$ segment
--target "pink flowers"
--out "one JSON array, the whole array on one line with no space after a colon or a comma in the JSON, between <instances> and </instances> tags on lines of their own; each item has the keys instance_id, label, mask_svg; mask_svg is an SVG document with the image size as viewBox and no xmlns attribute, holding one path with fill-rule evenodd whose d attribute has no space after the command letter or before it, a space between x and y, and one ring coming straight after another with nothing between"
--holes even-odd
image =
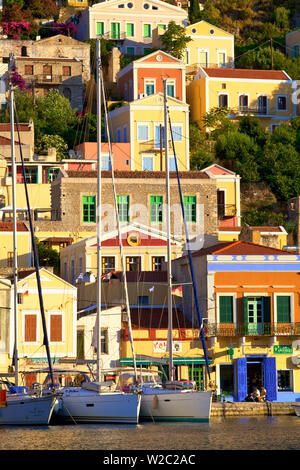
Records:
<instances>
[{"instance_id":1,"label":"pink flowers","mask_svg":"<svg viewBox=\"0 0 300 470\"><path fill-rule=\"evenodd\" d=\"M16 39L21 39L21 36L25 33L29 33L31 26L31 24L24 21L13 21L9 22L3 22L2 25L3 34L7 35L9 38Z\"/></svg>"},{"instance_id":2,"label":"pink flowers","mask_svg":"<svg viewBox=\"0 0 300 470\"><path fill-rule=\"evenodd\" d=\"M27 90L27 88L26 83L23 77L18 73L16 69L14 69L14 71L11 77L11 81L13 85L18 87L21 91L23 91Z\"/></svg>"}]
</instances>

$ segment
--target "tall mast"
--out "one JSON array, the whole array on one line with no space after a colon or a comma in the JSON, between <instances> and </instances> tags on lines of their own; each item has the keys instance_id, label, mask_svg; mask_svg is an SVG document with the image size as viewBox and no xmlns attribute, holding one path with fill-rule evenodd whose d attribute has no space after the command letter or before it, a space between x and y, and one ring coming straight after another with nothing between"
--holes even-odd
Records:
<instances>
[{"instance_id":1,"label":"tall mast","mask_svg":"<svg viewBox=\"0 0 300 470\"><path fill-rule=\"evenodd\" d=\"M97 318L96 325L98 325L97 334L97 381L101 382L101 322L100 318L101 314L101 73L100 69L101 65L101 48L100 39L97 39L96 47L97 59L96 57L97 75Z\"/></svg>"},{"instance_id":2,"label":"tall mast","mask_svg":"<svg viewBox=\"0 0 300 470\"><path fill-rule=\"evenodd\" d=\"M14 348L15 382L15 385L18 386L18 294L17 289L18 275L17 252L17 234L16 199L16 175L15 152L14 124L14 92L10 81L10 116L11 138L11 155L12 177L12 194L13 216L13 279L14 285L13 294L14 322L14 339L15 343Z\"/></svg>"},{"instance_id":3,"label":"tall mast","mask_svg":"<svg viewBox=\"0 0 300 470\"><path fill-rule=\"evenodd\" d=\"M166 195L167 217L167 266L168 288L168 337L169 359L169 380L172 381L174 380L173 362L173 355L172 332L173 327L172 314L172 283L171 260L171 240L170 217L170 193L169 170L168 142L168 124L167 101L167 95L166 90L167 82L164 78L164 135L165 157L166 188Z\"/></svg>"}]
</instances>

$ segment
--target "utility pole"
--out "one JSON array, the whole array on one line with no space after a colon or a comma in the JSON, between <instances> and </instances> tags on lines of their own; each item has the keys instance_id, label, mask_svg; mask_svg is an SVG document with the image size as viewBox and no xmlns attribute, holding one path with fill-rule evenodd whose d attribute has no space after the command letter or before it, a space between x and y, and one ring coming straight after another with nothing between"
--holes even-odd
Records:
<instances>
[{"instance_id":1,"label":"utility pole","mask_svg":"<svg viewBox=\"0 0 300 470\"><path fill-rule=\"evenodd\" d=\"M271 68L273 71L273 45L272 38L270 39L271 55Z\"/></svg>"}]
</instances>

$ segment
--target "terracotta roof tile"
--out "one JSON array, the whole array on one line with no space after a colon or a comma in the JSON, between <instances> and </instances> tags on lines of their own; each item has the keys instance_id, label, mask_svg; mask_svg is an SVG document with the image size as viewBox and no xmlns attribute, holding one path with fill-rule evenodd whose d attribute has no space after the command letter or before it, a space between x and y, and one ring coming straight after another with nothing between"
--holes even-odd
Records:
<instances>
[{"instance_id":1,"label":"terracotta roof tile","mask_svg":"<svg viewBox=\"0 0 300 470\"><path fill-rule=\"evenodd\" d=\"M145 307L136 308L138 307L131 307L130 310L132 325L134 329L155 328L168 329L168 311L167 307L157 307L151 306L147 308ZM184 328L191 328L193 327L191 322L183 313L180 309L174 307L172 311L173 323L173 329Z\"/></svg>"},{"instance_id":2,"label":"terracotta roof tile","mask_svg":"<svg viewBox=\"0 0 300 470\"><path fill-rule=\"evenodd\" d=\"M0 232L12 232L13 230L13 222L8 221L6 222L1 221L0 224ZM25 222L17 222L17 231L20 232L27 232L29 231L27 227L24 223Z\"/></svg>"},{"instance_id":3,"label":"terracotta roof tile","mask_svg":"<svg viewBox=\"0 0 300 470\"><path fill-rule=\"evenodd\" d=\"M249 228L252 230L256 231L265 232L277 232L282 233L280 227L276 226L250 226ZM220 226L219 229L219 231L230 232L239 232L241 231L243 227L241 226Z\"/></svg>"},{"instance_id":4,"label":"terracotta roof tile","mask_svg":"<svg viewBox=\"0 0 300 470\"><path fill-rule=\"evenodd\" d=\"M194 253L193 252L193 256L205 256L211 254L234 255L261 255L276 254L287 255L287 251L278 249L239 240L240 241L228 242L222 242L210 247L205 248Z\"/></svg>"},{"instance_id":5,"label":"terracotta roof tile","mask_svg":"<svg viewBox=\"0 0 300 470\"><path fill-rule=\"evenodd\" d=\"M217 68L202 68L209 77L224 78L252 79L265 80L291 80L283 70L266 70L244 69Z\"/></svg>"},{"instance_id":6,"label":"terracotta roof tile","mask_svg":"<svg viewBox=\"0 0 300 470\"><path fill-rule=\"evenodd\" d=\"M114 176L117 178L142 178L146 179L155 178L165 178L165 172L157 171L114 171ZM70 171L66 170L66 174L71 178L97 178L97 171ZM183 171L178 173L181 178L198 179L210 179L207 175L200 171ZM102 177L107 178L111 178L111 171L102 171ZM177 176L175 171L170 171L170 178L176 178Z\"/></svg>"}]
</instances>

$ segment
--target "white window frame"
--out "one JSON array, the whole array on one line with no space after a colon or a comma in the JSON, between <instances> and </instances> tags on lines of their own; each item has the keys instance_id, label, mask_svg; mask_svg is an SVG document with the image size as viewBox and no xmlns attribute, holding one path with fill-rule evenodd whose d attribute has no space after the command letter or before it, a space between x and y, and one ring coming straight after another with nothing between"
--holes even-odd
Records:
<instances>
[{"instance_id":1,"label":"white window frame","mask_svg":"<svg viewBox=\"0 0 300 470\"><path fill-rule=\"evenodd\" d=\"M217 292L216 295L216 321L217 325L220 325L220 316L219 299L221 296L232 297L233 299L233 323L235 327L237 324L237 293L235 292Z\"/></svg>"},{"instance_id":2,"label":"white window frame","mask_svg":"<svg viewBox=\"0 0 300 470\"><path fill-rule=\"evenodd\" d=\"M240 97L243 96L247 96L248 100L248 105L247 107L249 108L250 101L249 97L249 93L241 92L239 92L239 97L238 97L239 99L238 106L240 110Z\"/></svg>"},{"instance_id":3,"label":"white window frame","mask_svg":"<svg viewBox=\"0 0 300 470\"><path fill-rule=\"evenodd\" d=\"M36 345L40 344L40 312L35 310L23 310L22 313L22 343L25 345ZM35 315L37 319L36 326L36 341L25 341L25 316L28 315Z\"/></svg>"},{"instance_id":4,"label":"white window frame","mask_svg":"<svg viewBox=\"0 0 300 470\"><path fill-rule=\"evenodd\" d=\"M146 85L154 85L154 92L153 94L157 93L156 92L156 79L150 78L144 78L144 94L145 96L149 96L151 95L147 95L146 90Z\"/></svg>"},{"instance_id":5,"label":"white window frame","mask_svg":"<svg viewBox=\"0 0 300 470\"><path fill-rule=\"evenodd\" d=\"M273 293L273 302L274 316L274 320L275 326L277 323L277 297L284 296L289 296L290 298L290 322L293 323L294 323L294 293L290 292L277 292Z\"/></svg>"},{"instance_id":6,"label":"white window frame","mask_svg":"<svg viewBox=\"0 0 300 470\"><path fill-rule=\"evenodd\" d=\"M47 326L49 334L49 343L53 345L59 345L65 343L65 312L63 311L48 311L48 326ZM51 316L56 316L58 315L62 317L62 341L51 341Z\"/></svg>"},{"instance_id":7,"label":"white window frame","mask_svg":"<svg viewBox=\"0 0 300 470\"><path fill-rule=\"evenodd\" d=\"M295 393L295 377L294 373L295 373L294 369L288 369L278 368L276 371L276 375L277 389L277 393ZM292 390L286 391L284 391L278 390L278 372L280 372L281 371L287 371L292 372L291 377L292 375Z\"/></svg>"},{"instance_id":8,"label":"white window frame","mask_svg":"<svg viewBox=\"0 0 300 470\"><path fill-rule=\"evenodd\" d=\"M174 98L176 98L176 79L167 79L166 84L166 90L168 85L173 85L174 87ZM170 96L169 94L168 96Z\"/></svg>"}]
</instances>

